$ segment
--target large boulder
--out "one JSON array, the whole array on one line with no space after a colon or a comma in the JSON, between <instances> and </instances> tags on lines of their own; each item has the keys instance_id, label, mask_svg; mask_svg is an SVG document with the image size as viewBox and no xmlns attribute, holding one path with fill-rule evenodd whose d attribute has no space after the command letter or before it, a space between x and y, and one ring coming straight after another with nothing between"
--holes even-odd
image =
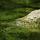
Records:
<instances>
[{"instance_id":1,"label":"large boulder","mask_svg":"<svg viewBox=\"0 0 40 40\"><path fill-rule=\"evenodd\" d=\"M38 26L37 24L39 24L40 21L40 9L39 10L35 10L28 14L28 15L22 18L20 18L16 20L16 24L17 24L17 26L23 26L24 27L24 26L29 26L32 25L33 26L34 25L35 26L35 25ZM36 24L36 23L38 23Z\"/></svg>"}]
</instances>

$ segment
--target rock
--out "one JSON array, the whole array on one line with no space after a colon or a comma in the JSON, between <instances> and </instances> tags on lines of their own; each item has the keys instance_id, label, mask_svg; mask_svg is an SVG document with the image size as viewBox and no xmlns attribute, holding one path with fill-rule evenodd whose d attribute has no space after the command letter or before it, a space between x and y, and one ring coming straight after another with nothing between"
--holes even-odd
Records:
<instances>
[{"instance_id":1,"label":"rock","mask_svg":"<svg viewBox=\"0 0 40 40\"><path fill-rule=\"evenodd\" d=\"M24 26L22 27L32 25L33 27L33 23L35 25L36 24L37 26L37 24L33 22L38 22L40 21L40 8L39 10L35 10L30 13L26 16L22 18L17 19L16 21L16 25L19 26ZM37 21L37 20L38 20L39 21Z\"/></svg>"}]
</instances>

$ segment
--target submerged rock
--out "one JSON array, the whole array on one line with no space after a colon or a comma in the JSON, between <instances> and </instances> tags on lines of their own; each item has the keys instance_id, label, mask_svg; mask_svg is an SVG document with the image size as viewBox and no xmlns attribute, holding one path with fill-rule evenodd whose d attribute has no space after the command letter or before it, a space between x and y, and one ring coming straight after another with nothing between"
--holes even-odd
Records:
<instances>
[{"instance_id":1,"label":"submerged rock","mask_svg":"<svg viewBox=\"0 0 40 40\"><path fill-rule=\"evenodd\" d=\"M39 10L35 10L30 13L26 16L22 18L17 19L16 22L17 26L27 26L32 25L33 22L34 24L35 25L34 21L35 22L39 23L38 22L40 21L40 8ZM36 24L36 25L37 25L38 24Z\"/></svg>"}]
</instances>

